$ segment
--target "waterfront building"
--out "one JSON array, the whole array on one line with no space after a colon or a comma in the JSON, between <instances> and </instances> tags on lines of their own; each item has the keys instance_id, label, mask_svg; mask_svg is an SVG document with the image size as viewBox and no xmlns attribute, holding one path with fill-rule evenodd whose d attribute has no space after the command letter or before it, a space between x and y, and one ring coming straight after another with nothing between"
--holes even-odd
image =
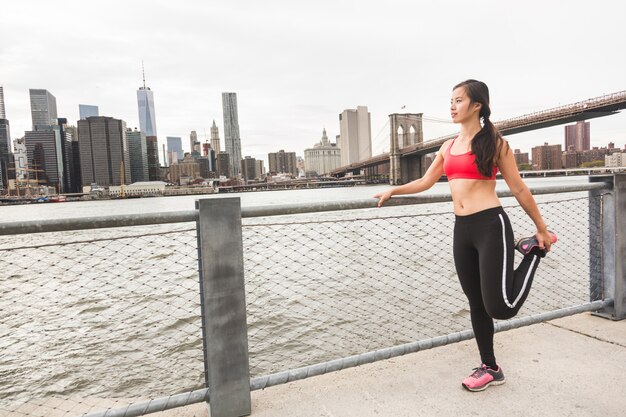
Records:
<instances>
[{"instance_id":1,"label":"waterfront building","mask_svg":"<svg viewBox=\"0 0 626 417\"><path fill-rule=\"evenodd\" d=\"M220 144L219 131L217 126L216 125L215 120L213 120L213 123L210 132L210 133L211 146L217 155L221 152Z\"/></svg>"},{"instance_id":2,"label":"waterfront building","mask_svg":"<svg viewBox=\"0 0 626 417\"><path fill-rule=\"evenodd\" d=\"M199 176L203 178L213 178L215 175L215 173L211 171L210 166L210 161L208 157L206 156L199 156L196 160L198 164L199 168Z\"/></svg>"},{"instance_id":3,"label":"waterfront building","mask_svg":"<svg viewBox=\"0 0 626 417\"><path fill-rule=\"evenodd\" d=\"M16 179L20 181L26 181L29 177L28 172L29 166L28 161L27 146L26 148L25 138L14 139L14 151L15 173Z\"/></svg>"},{"instance_id":4,"label":"waterfront building","mask_svg":"<svg viewBox=\"0 0 626 417\"><path fill-rule=\"evenodd\" d=\"M64 171L62 149L63 145L59 130L53 130L50 125L48 130L25 131L25 141L27 152L28 164L33 171L31 178L36 180L40 184L54 187L58 192L62 188Z\"/></svg>"},{"instance_id":5,"label":"waterfront building","mask_svg":"<svg viewBox=\"0 0 626 417\"><path fill-rule=\"evenodd\" d=\"M4 86L0 85L0 119L6 119L5 103L4 98L4 94L3 87Z\"/></svg>"},{"instance_id":6,"label":"waterfront building","mask_svg":"<svg viewBox=\"0 0 626 417\"><path fill-rule=\"evenodd\" d=\"M574 145L570 145L568 149L562 153L562 165L564 169L569 169L578 167L580 164L580 159L581 153L574 149Z\"/></svg>"},{"instance_id":7,"label":"waterfront building","mask_svg":"<svg viewBox=\"0 0 626 417\"><path fill-rule=\"evenodd\" d=\"M321 140L312 147L314 148L305 149L304 154L304 170L306 176L322 176L341 166L341 150L336 143L331 143L329 140L325 129L323 129Z\"/></svg>"},{"instance_id":8,"label":"waterfront building","mask_svg":"<svg viewBox=\"0 0 626 417\"><path fill-rule=\"evenodd\" d=\"M610 155L606 155L605 158L605 166L608 167L626 167L626 153L619 152L615 152Z\"/></svg>"},{"instance_id":9,"label":"waterfront building","mask_svg":"<svg viewBox=\"0 0 626 417\"><path fill-rule=\"evenodd\" d=\"M256 160L256 169L255 167L257 177L261 179L264 178L266 173L264 167L264 161L262 160Z\"/></svg>"},{"instance_id":10,"label":"waterfront building","mask_svg":"<svg viewBox=\"0 0 626 417\"><path fill-rule=\"evenodd\" d=\"M33 131L44 130L50 130L52 125L56 124L57 120L57 109L56 98L48 91L44 89L29 89L30 100L32 121Z\"/></svg>"},{"instance_id":11,"label":"waterfront building","mask_svg":"<svg viewBox=\"0 0 626 417\"><path fill-rule=\"evenodd\" d=\"M57 124L52 127L57 134L61 145L61 151L63 171L63 175L61 185L59 189L60 192L68 192L80 189L80 184L75 182L77 179L72 176L74 169L74 163L72 143L72 132L68 127L66 118L57 118Z\"/></svg>"},{"instance_id":12,"label":"waterfront building","mask_svg":"<svg viewBox=\"0 0 626 417\"><path fill-rule=\"evenodd\" d=\"M296 156L295 152L285 152L283 149L278 152L274 153L268 153L269 172L273 175L281 173L291 174L292 176L297 177L298 175Z\"/></svg>"},{"instance_id":13,"label":"waterfront building","mask_svg":"<svg viewBox=\"0 0 626 417\"><path fill-rule=\"evenodd\" d=\"M82 186L88 186L94 183L103 186L120 185L123 179L123 184L131 184L130 162L128 148L126 123L122 120L110 117L98 116L78 121L79 149L81 165Z\"/></svg>"},{"instance_id":14,"label":"waterfront building","mask_svg":"<svg viewBox=\"0 0 626 417\"><path fill-rule=\"evenodd\" d=\"M6 118L0 118L0 189L6 189L8 186L8 182L11 177L15 178L14 176L14 172L10 170L11 154L11 144L9 122Z\"/></svg>"},{"instance_id":15,"label":"waterfront building","mask_svg":"<svg viewBox=\"0 0 626 417\"><path fill-rule=\"evenodd\" d=\"M247 181L257 179L256 168L256 159L249 156L247 156L241 160L241 171L243 179Z\"/></svg>"},{"instance_id":16,"label":"waterfront building","mask_svg":"<svg viewBox=\"0 0 626 417\"><path fill-rule=\"evenodd\" d=\"M147 155L148 163L148 171L149 181L160 181L162 177L160 163L159 164L158 142L156 136L146 136Z\"/></svg>"},{"instance_id":17,"label":"waterfront building","mask_svg":"<svg viewBox=\"0 0 626 417\"><path fill-rule=\"evenodd\" d=\"M200 177L200 168L198 163L194 157L189 153L185 153L184 158L174 164L170 165L170 182L175 183L181 185L181 177L188 177L192 180L196 178Z\"/></svg>"},{"instance_id":18,"label":"waterfront building","mask_svg":"<svg viewBox=\"0 0 626 417\"><path fill-rule=\"evenodd\" d=\"M548 145L548 142L543 144L545 145L532 148L532 162L534 170L539 170L562 169L562 156L561 145Z\"/></svg>"},{"instance_id":19,"label":"waterfront building","mask_svg":"<svg viewBox=\"0 0 626 417\"><path fill-rule=\"evenodd\" d=\"M182 139L179 137L175 137L167 136L166 139L167 143L168 155L168 165L171 165L177 161L184 159L184 152L182 146Z\"/></svg>"},{"instance_id":20,"label":"waterfront building","mask_svg":"<svg viewBox=\"0 0 626 417\"><path fill-rule=\"evenodd\" d=\"M340 140L338 145L341 150L341 167L370 158L372 155L371 130L371 117L369 112L367 106L357 106L357 109L349 109L345 110L339 115L340 127Z\"/></svg>"},{"instance_id":21,"label":"waterfront building","mask_svg":"<svg viewBox=\"0 0 626 417\"><path fill-rule=\"evenodd\" d=\"M79 116L81 120L87 119L89 117L98 117L99 115L99 110L98 106L92 105L79 104Z\"/></svg>"},{"instance_id":22,"label":"waterfront building","mask_svg":"<svg viewBox=\"0 0 626 417\"><path fill-rule=\"evenodd\" d=\"M160 196L164 195L166 187L166 183L162 181L151 181L149 182L139 182L130 184L124 186L124 192L125 196L141 196L145 197ZM109 186L108 192L109 196L116 197L120 195L121 191L121 185Z\"/></svg>"},{"instance_id":23,"label":"waterfront building","mask_svg":"<svg viewBox=\"0 0 626 417\"><path fill-rule=\"evenodd\" d=\"M144 79L144 85L137 90L138 109L139 115L140 130L145 133L146 137L151 136L157 136L157 131L155 114L154 99L153 93L149 87L146 87Z\"/></svg>"},{"instance_id":24,"label":"waterfront building","mask_svg":"<svg viewBox=\"0 0 626 417\"><path fill-rule=\"evenodd\" d=\"M196 131L191 131L190 136L190 152L195 159L201 155L201 144L198 140L197 133Z\"/></svg>"},{"instance_id":25,"label":"waterfront building","mask_svg":"<svg viewBox=\"0 0 626 417\"><path fill-rule=\"evenodd\" d=\"M574 150L581 152L586 150L590 150L590 123L583 121L579 121L572 125L567 125L564 127L565 131L565 144L564 149L569 150L570 146L574 146Z\"/></svg>"},{"instance_id":26,"label":"waterfront building","mask_svg":"<svg viewBox=\"0 0 626 417\"><path fill-rule=\"evenodd\" d=\"M132 131L129 127L126 132L128 147L130 166L131 183L144 182L149 181L148 164L148 158L147 145L145 133L140 131L136 128Z\"/></svg>"},{"instance_id":27,"label":"waterfront building","mask_svg":"<svg viewBox=\"0 0 626 417\"><path fill-rule=\"evenodd\" d=\"M232 173L230 165L230 159L231 161L230 155L226 152L220 152L217 157L217 164L218 174L220 177L224 177L228 178L232 177Z\"/></svg>"},{"instance_id":28,"label":"waterfront building","mask_svg":"<svg viewBox=\"0 0 626 417\"><path fill-rule=\"evenodd\" d=\"M207 159L207 164L208 164L207 168L210 172L217 173L218 171L217 153L215 151L207 141L203 146L204 157ZM203 176L205 178L209 178L204 176Z\"/></svg>"},{"instance_id":29,"label":"waterfront building","mask_svg":"<svg viewBox=\"0 0 626 417\"><path fill-rule=\"evenodd\" d=\"M514 157L517 165L524 164L529 164L529 155L526 151L526 153L522 153L519 149L515 149L514 152Z\"/></svg>"},{"instance_id":30,"label":"waterfront building","mask_svg":"<svg viewBox=\"0 0 626 417\"><path fill-rule=\"evenodd\" d=\"M241 141L238 120L237 98L236 93L230 92L223 92L222 97L224 125L225 145L225 150L228 154L230 159L230 166L232 169L232 177L238 177L240 173L241 147Z\"/></svg>"}]
</instances>

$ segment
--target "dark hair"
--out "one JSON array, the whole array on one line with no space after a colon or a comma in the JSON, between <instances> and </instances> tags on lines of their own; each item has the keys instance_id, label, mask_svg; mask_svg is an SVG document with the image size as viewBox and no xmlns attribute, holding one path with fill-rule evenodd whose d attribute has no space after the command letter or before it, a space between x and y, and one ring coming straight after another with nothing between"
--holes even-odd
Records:
<instances>
[{"instance_id":1,"label":"dark hair","mask_svg":"<svg viewBox=\"0 0 626 417\"><path fill-rule=\"evenodd\" d=\"M486 177L491 177L495 165L499 154L503 145L504 141L497 129L490 120L491 111L489 105L489 91L487 85L483 82L471 79L469 79L456 85L452 90L462 87L465 89L466 93L472 102L476 102L482 104L479 115L483 120L483 128L476 134L471 143L471 152L476 155L475 161L479 172Z\"/></svg>"}]
</instances>

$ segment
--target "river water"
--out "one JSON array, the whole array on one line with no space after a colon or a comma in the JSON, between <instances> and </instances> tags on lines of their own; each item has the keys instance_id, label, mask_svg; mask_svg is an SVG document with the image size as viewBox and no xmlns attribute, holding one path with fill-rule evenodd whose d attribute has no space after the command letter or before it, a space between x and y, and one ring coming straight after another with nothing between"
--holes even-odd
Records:
<instances>
[{"instance_id":1,"label":"river water","mask_svg":"<svg viewBox=\"0 0 626 417\"><path fill-rule=\"evenodd\" d=\"M0 409L14 409L17 404L37 398L77 398L77 403L94 396L109 398L150 398L204 387L195 224L180 224L4 237L0 237ZM435 204L244 220L244 255L250 360L252 377L463 330L469 326L466 301L460 290L450 253L453 219L451 202ZM528 314L585 302L588 297L588 217L586 192L537 197L544 219L559 230L560 246L542 264L524 312ZM3 221L40 220L104 215L193 210L198 196L168 197L0 207ZM342 188L256 192L224 195L241 197L242 206L252 206L363 199L389 187L380 185ZM532 224L511 198L502 200L518 234L532 231ZM526 179L530 187L587 183L587 177ZM447 183L438 183L426 193L448 193ZM498 190L507 186L498 180ZM201 198L220 198L221 194Z\"/></svg>"}]
</instances>

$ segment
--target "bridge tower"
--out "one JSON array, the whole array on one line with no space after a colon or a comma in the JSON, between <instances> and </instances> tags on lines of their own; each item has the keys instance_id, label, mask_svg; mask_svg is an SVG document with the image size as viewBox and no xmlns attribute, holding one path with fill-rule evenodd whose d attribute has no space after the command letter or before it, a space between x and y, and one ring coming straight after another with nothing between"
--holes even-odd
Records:
<instances>
[{"instance_id":1,"label":"bridge tower","mask_svg":"<svg viewBox=\"0 0 626 417\"><path fill-rule=\"evenodd\" d=\"M400 150L408 146L423 143L422 113L409 113L401 114L395 113L389 115L390 121L390 185L397 185L403 183L403 178L412 177L413 175L407 174L408 167L402 167L401 160ZM418 167L419 173L421 177L421 166Z\"/></svg>"}]
</instances>

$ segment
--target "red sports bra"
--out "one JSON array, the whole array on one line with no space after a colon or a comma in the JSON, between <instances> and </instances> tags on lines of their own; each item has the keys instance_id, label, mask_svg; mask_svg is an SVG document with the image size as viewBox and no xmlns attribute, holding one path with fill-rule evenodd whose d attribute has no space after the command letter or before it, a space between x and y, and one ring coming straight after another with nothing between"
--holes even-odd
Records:
<instances>
[{"instance_id":1,"label":"red sports bra","mask_svg":"<svg viewBox=\"0 0 626 417\"><path fill-rule=\"evenodd\" d=\"M444 172L448 179L449 180L460 179L495 180L498 169L494 165L492 177L485 177L479 172L475 162L476 156L470 152L472 151L457 155L451 154L451 149L456 139L456 137L448 147L444 159Z\"/></svg>"}]
</instances>

